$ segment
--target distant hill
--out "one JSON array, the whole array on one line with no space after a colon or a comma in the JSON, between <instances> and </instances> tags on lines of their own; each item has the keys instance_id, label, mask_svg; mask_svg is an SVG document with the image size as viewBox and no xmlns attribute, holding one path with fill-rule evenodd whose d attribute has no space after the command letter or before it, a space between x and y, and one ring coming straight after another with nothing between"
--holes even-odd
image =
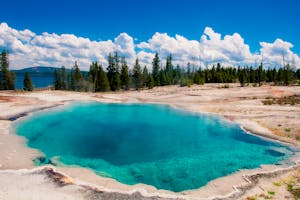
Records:
<instances>
[{"instance_id":1,"label":"distant hill","mask_svg":"<svg viewBox=\"0 0 300 200\"><path fill-rule=\"evenodd\" d=\"M60 69L61 68L54 67L38 66L34 67L30 67L22 69L16 70L10 70L18 74L22 74L28 72L31 74L53 74L56 69ZM68 74L71 70L70 69L66 69L66 70ZM84 74L87 74L87 72L85 71L80 71Z\"/></svg>"},{"instance_id":2,"label":"distant hill","mask_svg":"<svg viewBox=\"0 0 300 200\"><path fill-rule=\"evenodd\" d=\"M35 67L30 67L18 70L11 70L14 71L16 73L24 73L28 72L32 74L53 74L56 69L59 69L55 67L53 67L37 66Z\"/></svg>"}]
</instances>

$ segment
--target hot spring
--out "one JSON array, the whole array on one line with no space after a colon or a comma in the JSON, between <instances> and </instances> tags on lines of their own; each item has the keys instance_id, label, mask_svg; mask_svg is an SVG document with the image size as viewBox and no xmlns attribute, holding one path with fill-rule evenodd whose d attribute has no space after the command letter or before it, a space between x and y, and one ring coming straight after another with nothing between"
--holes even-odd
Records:
<instances>
[{"instance_id":1,"label":"hot spring","mask_svg":"<svg viewBox=\"0 0 300 200\"><path fill-rule=\"evenodd\" d=\"M74 165L89 168L99 175L112 178L126 184L133 184L142 183L154 186L158 188L177 192L190 189L195 189L203 186L213 179L231 174L241 169L250 169L257 168L262 164L279 164L289 157L294 154L290 148L278 143L272 142L246 133L237 125L226 121L216 116L192 113L172 108L168 106L147 104L114 104L83 102L79 102L51 110L37 113L18 121L14 125L16 133L27 138L28 145L39 150L45 155L46 159L40 159L38 164L44 164L50 161L66 165Z\"/></svg>"}]
</instances>

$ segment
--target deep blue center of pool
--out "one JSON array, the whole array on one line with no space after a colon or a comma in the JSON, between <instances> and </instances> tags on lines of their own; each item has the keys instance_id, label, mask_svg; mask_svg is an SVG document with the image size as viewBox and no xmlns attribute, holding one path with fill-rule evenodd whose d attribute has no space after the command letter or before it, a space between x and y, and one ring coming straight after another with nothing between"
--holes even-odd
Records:
<instances>
[{"instance_id":1,"label":"deep blue center of pool","mask_svg":"<svg viewBox=\"0 0 300 200\"><path fill-rule=\"evenodd\" d=\"M175 109L168 106L145 104L114 104L92 103L82 102L84 103L75 103L61 108L39 113L20 121L15 124L16 132L27 138L29 146L41 150L48 159L53 159L68 165L77 165L90 168L102 176L111 177L125 184L145 183L161 189L171 190L176 192L200 187L212 180L232 173L245 168L249 169L258 167L262 164L276 164L293 154L292 150L280 144L268 141L246 133L236 125L225 121L215 116L195 114Z\"/></svg>"}]
</instances>

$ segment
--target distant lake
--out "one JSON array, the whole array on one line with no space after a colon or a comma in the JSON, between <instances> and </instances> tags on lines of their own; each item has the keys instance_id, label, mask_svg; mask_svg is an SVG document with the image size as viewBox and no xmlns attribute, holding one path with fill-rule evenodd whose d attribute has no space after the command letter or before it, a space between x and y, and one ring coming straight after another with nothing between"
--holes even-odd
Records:
<instances>
[{"instance_id":1,"label":"distant lake","mask_svg":"<svg viewBox=\"0 0 300 200\"><path fill-rule=\"evenodd\" d=\"M34 88L44 88L53 85L54 77L53 73L30 73L30 75L32 82L34 86ZM23 88L23 84L25 73L21 72L17 72L16 74L15 85L15 89L21 89Z\"/></svg>"}]
</instances>

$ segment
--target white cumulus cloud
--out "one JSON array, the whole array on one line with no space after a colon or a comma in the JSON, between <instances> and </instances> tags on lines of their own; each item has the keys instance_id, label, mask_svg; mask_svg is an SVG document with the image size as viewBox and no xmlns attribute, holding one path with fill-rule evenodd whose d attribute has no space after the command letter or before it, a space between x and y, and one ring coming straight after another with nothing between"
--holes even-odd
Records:
<instances>
[{"instance_id":1,"label":"white cumulus cloud","mask_svg":"<svg viewBox=\"0 0 300 200\"><path fill-rule=\"evenodd\" d=\"M300 61L299 56L291 51L292 46L294 45L290 43L282 40L283 39L276 39L273 43L261 42L260 41L261 49L260 49L262 56L263 54L264 61L271 65L281 65L286 64L288 63L294 67L300 68L299 67L299 65Z\"/></svg>"},{"instance_id":2,"label":"white cumulus cloud","mask_svg":"<svg viewBox=\"0 0 300 200\"><path fill-rule=\"evenodd\" d=\"M97 60L105 65L106 65L106 56L111 52L116 51L125 56L131 61L136 57L134 46L133 38L125 33L122 33L114 39L114 41L109 40L105 41L92 41L88 38L78 37L72 34L64 34L60 35L53 33L43 33L38 35L28 30L19 31L10 27L5 23L0 23L0 47L5 48L10 52L10 58L11 68L18 69L30 66L37 66L41 65L46 66L55 66L59 67L62 66L71 67L76 60L82 69L88 70L91 61Z\"/></svg>"},{"instance_id":3,"label":"white cumulus cloud","mask_svg":"<svg viewBox=\"0 0 300 200\"><path fill-rule=\"evenodd\" d=\"M236 33L232 35L226 35L222 40L221 34L217 33L210 27L205 27L204 33L199 41L194 40L190 40L180 35L175 35L175 37L172 37L165 33L156 33L146 42L142 42L137 45L140 49L154 52L156 51L165 58L170 52L172 54L175 60L182 64L186 65L187 62L206 63L208 64L217 62L233 64L250 63L253 59L253 55L251 54L249 46L245 44L244 40L240 35Z\"/></svg>"},{"instance_id":4,"label":"white cumulus cloud","mask_svg":"<svg viewBox=\"0 0 300 200\"><path fill-rule=\"evenodd\" d=\"M290 63L294 66L299 68L300 62L299 56L292 51L293 44L277 38L273 43L260 42L261 48L259 53L251 53L249 45L245 43L243 37L237 33L223 36L219 33L215 32L211 27L206 27L203 33L198 40L190 40L180 35L170 36L166 33L156 33L149 39L136 44L134 38L130 36L126 33L122 33L112 40L100 41L93 41L88 38L79 37L72 34L59 34L45 32L41 34L37 34L27 29L23 30L17 30L9 26L5 23L0 23L0 49L4 48L9 51L11 68L16 69L32 66L54 66L59 67L63 65L70 68L76 60L82 70L88 70L90 63L96 60L106 66L107 63L106 58L109 53L116 51L127 58L128 64L132 66L136 58L139 58L141 64L150 67L155 53L158 52L163 64L166 57L169 53L173 55L174 65L179 64L185 67L188 61L198 66L201 65L213 64L217 62L230 65L235 65L253 64L263 57L265 62L273 66L282 66L284 56L285 63Z\"/></svg>"}]
</instances>

